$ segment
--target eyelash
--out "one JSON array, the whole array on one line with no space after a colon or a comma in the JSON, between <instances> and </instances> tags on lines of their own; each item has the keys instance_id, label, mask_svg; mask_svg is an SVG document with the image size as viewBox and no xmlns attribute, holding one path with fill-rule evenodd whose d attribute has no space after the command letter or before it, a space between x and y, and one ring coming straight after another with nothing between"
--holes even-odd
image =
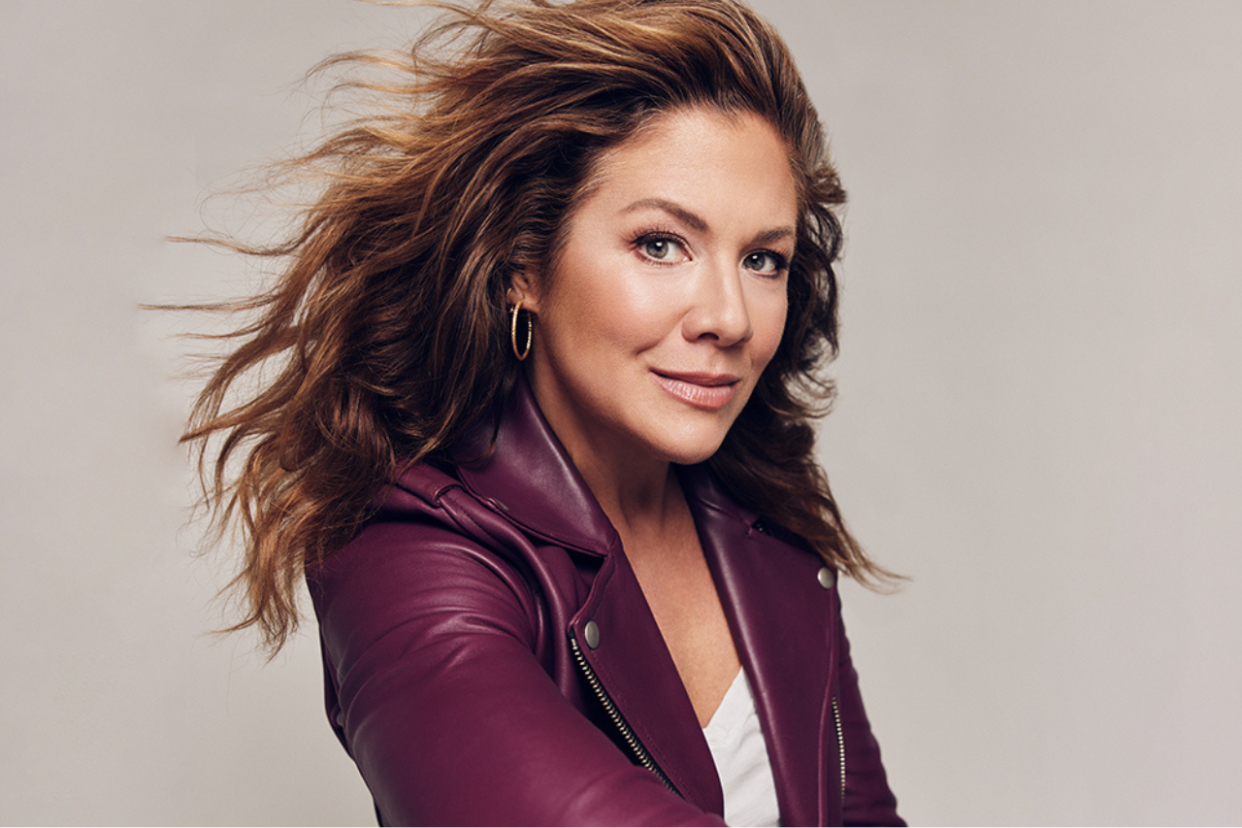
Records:
<instances>
[{"instance_id":1,"label":"eyelash","mask_svg":"<svg viewBox=\"0 0 1242 828\"><path fill-rule=\"evenodd\" d=\"M774 278L784 273L788 270L789 263L786 257L774 251L763 249L753 251L747 254L743 257L743 261L757 255L770 257L775 268L771 272L771 278Z\"/></svg>"},{"instance_id":2,"label":"eyelash","mask_svg":"<svg viewBox=\"0 0 1242 828\"><path fill-rule=\"evenodd\" d=\"M662 266L669 266L676 263L657 259L647 254L643 251L644 246L653 242L665 241L678 245L684 253L688 252L688 246L685 240L675 233L666 230L656 229L648 229L637 234L632 241L631 244L647 262Z\"/></svg>"},{"instance_id":3,"label":"eyelash","mask_svg":"<svg viewBox=\"0 0 1242 828\"><path fill-rule=\"evenodd\" d=\"M632 247L638 251L646 261L659 266L670 266L677 263L658 260L643 252L642 248L648 243L663 241L678 245L684 253L688 254L688 246L685 240L677 234L667 230L652 228L638 233L634 237L631 242ZM769 256L775 267L769 276L767 272L755 271L770 278L774 278L786 272L789 265L788 259L783 255L774 251L766 249L759 249L747 253L742 257L744 261L755 255Z\"/></svg>"}]
</instances>

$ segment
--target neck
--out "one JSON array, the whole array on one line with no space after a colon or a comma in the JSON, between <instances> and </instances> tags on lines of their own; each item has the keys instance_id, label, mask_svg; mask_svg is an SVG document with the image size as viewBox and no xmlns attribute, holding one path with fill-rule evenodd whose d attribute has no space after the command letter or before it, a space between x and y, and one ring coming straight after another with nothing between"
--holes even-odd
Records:
<instances>
[{"instance_id":1,"label":"neck","mask_svg":"<svg viewBox=\"0 0 1242 828\"><path fill-rule=\"evenodd\" d=\"M568 452L603 510L624 542L636 536L662 533L683 507L684 501L676 475L670 463L662 461L645 464L632 463L621 465L589 451L575 451L567 447Z\"/></svg>"},{"instance_id":2,"label":"neck","mask_svg":"<svg viewBox=\"0 0 1242 828\"><path fill-rule=\"evenodd\" d=\"M532 386L545 418L624 543L637 536L649 536L662 532L685 508L680 486L670 461L578 422L573 409L556 405L543 394L537 376Z\"/></svg>"}]
</instances>

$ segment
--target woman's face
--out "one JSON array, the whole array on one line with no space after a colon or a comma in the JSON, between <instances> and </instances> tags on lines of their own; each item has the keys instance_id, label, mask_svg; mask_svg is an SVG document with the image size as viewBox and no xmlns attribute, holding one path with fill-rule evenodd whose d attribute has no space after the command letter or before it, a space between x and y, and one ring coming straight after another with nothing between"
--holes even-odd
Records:
<instances>
[{"instance_id":1,"label":"woman's face","mask_svg":"<svg viewBox=\"0 0 1242 828\"><path fill-rule=\"evenodd\" d=\"M580 468L589 463L603 469L652 461L696 463L716 452L779 344L786 316L787 266L794 252L798 204L784 142L766 120L751 114L725 115L710 109L687 109L660 115L644 132L602 155L588 195L571 215L555 273L518 276L509 294L536 314L530 371L534 391L546 418Z\"/></svg>"}]
</instances>

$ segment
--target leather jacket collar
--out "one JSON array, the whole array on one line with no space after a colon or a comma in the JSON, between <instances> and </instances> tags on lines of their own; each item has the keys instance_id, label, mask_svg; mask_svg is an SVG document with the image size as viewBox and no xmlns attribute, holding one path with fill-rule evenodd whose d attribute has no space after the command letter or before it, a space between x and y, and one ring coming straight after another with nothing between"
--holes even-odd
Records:
<instances>
[{"instance_id":1,"label":"leather jacket collar","mask_svg":"<svg viewBox=\"0 0 1242 828\"><path fill-rule=\"evenodd\" d=\"M543 416L526 379L521 376L494 429L490 424L478 424L449 452L458 466L458 479L477 498L496 507L511 520L538 537L592 555L603 555L620 549L620 538Z\"/></svg>"}]
</instances>

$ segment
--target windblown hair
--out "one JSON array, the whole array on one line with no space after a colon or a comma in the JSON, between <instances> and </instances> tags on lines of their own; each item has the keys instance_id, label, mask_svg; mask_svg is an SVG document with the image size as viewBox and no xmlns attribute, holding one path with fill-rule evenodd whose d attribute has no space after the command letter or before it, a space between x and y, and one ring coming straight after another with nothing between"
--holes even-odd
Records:
<instances>
[{"instance_id":1,"label":"windblown hair","mask_svg":"<svg viewBox=\"0 0 1242 828\"><path fill-rule=\"evenodd\" d=\"M257 626L274 652L298 623L297 590L304 570L344 546L369 516L369 501L400 463L440 459L468 426L499 411L521 368L509 350L505 292L511 274L552 266L564 229L602 151L620 144L663 111L693 107L757 114L771 123L786 142L801 201L796 254L788 274L788 317L780 347L710 466L733 497L804 540L828 562L866 583L886 578L847 532L813 450L812 418L826 413L834 388L817 373L837 350L837 286L832 268L842 237L833 209L845 196L826 154L823 130L787 48L772 28L739 0L580 0L563 6L540 0L486 1L468 7L435 3L447 16L409 50L396 56L356 52L327 60L320 68L354 70L341 85L371 103L373 113L354 120L287 167L321 177L320 192L290 236L269 246L219 243L281 264L279 278L261 295L214 307L247 312L249 320L225 336L239 343L219 363L198 399L183 440L195 444L217 527L238 526L245 545L244 563L233 584L244 596L245 614L233 629ZM257 391L234 403L241 378L260 368L273 375Z\"/></svg>"}]
</instances>

